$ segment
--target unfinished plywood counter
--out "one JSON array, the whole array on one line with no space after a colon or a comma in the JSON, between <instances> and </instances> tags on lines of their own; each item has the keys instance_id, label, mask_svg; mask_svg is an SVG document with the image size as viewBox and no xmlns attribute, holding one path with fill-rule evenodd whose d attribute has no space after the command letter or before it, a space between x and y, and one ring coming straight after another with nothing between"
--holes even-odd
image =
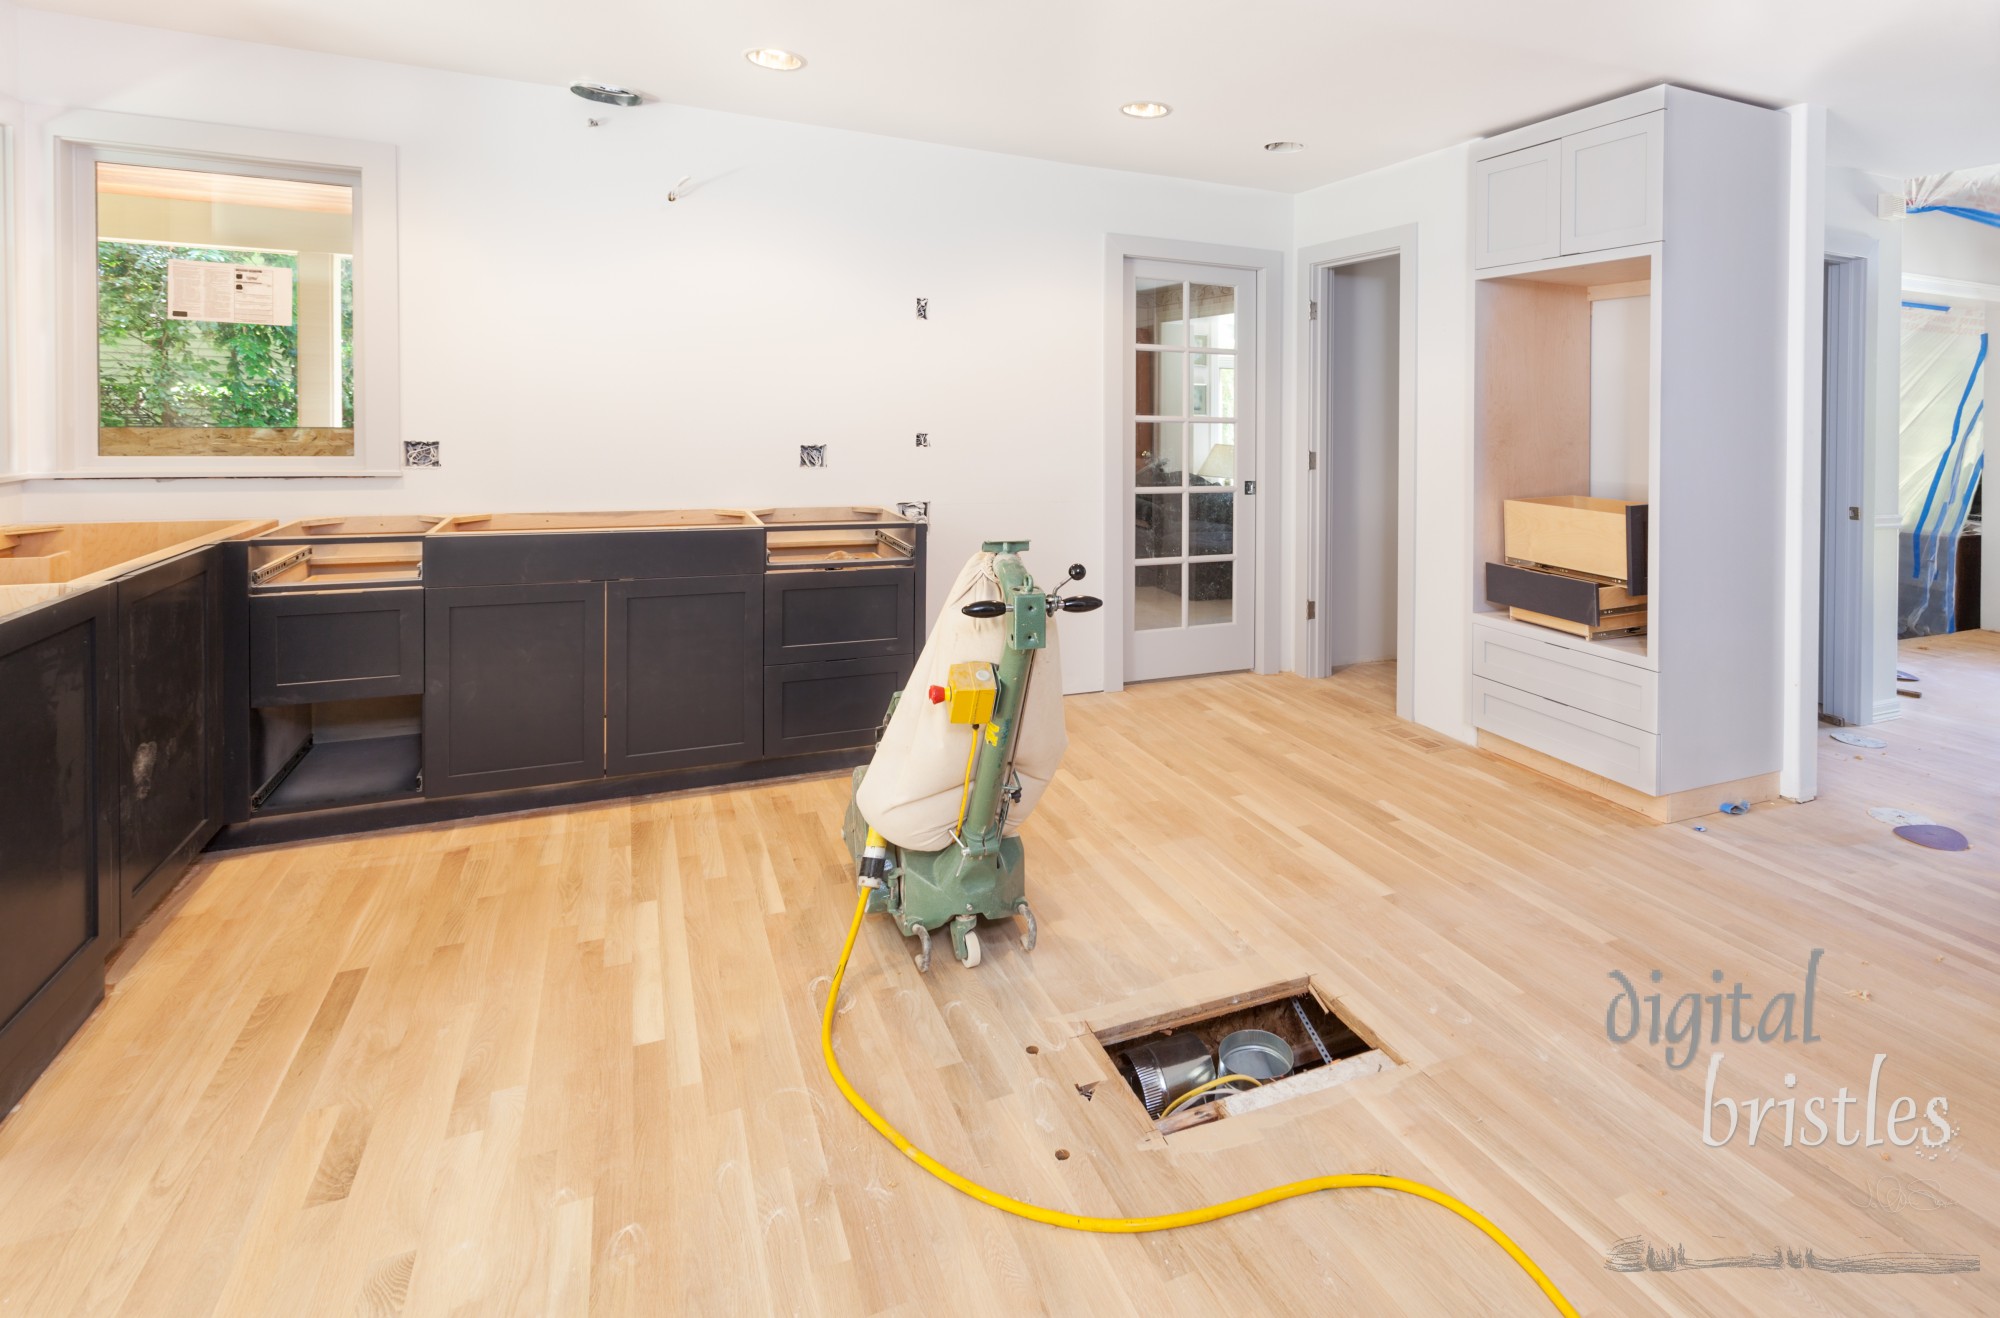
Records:
<instances>
[{"instance_id":1,"label":"unfinished plywood counter","mask_svg":"<svg viewBox=\"0 0 2000 1318\"><path fill-rule=\"evenodd\" d=\"M150 565L220 541L245 539L275 526L275 520L175 521L49 523L0 527L0 616L100 585Z\"/></svg>"}]
</instances>

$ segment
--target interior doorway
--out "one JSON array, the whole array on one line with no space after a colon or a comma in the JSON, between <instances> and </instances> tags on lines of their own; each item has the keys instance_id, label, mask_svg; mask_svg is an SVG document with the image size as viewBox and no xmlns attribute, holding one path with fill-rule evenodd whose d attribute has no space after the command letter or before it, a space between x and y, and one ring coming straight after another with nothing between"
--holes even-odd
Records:
<instances>
[{"instance_id":1,"label":"interior doorway","mask_svg":"<svg viewBox=\"0 0 2000 1318\"><path fill-rule=\"evenodd\" d=\"M1413 720L1416 631L1414 596L1416 354L1415 231L1408 227L1325 244L1302 251L1305 449L1303 586L1306 621L1300 633L1299 671L1325 677L1356 664L1394 662L1397 716Z\"/></svg>"},{"instance_id":2,"label":"interior doorway","mask_svg":"<svg viewBox=\"0 0 2000 1318\"><path fill-rule=\"evenodd\" d=\"M1320 676L1354 664L1397 659L1398 442L1401 257L1392 254L1327 268L1318 312L1326 383L1323 443L1319 446L1325 495L1324 587L1318 606L1324 610L1327 652Z\"/></svg>"},{"instance_id":3,"label":"interior doorway","mask_svg":"<svg viewBox=\"0 0 2000 1318\"><path fill-rule=\"evenodd\" d=\"M1868 265L1862 258L1828 255L1824 265L1824 330L1822 384L1822 415L1819 712L1822 722L1853 726L1874 722L1873 700L1868 686L1867 653L1872 641L1865 601L1869 523L1864 521L1866 460Z\"/></svg>"}]
</instances>

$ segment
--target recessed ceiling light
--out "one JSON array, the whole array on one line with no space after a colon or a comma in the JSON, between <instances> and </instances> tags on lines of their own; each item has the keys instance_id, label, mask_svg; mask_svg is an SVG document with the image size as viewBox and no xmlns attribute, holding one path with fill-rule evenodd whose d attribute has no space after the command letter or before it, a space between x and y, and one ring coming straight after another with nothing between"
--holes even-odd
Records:
<instances>
[{"instance_id":1,"label":"recessed ceiling light","mask_svg":"<svg viewBox=\"0 0 2000 1318\"><path fill-rule=\"evenodd\" d=\"M795 71L803 67L806 62L803 57L793 52L777 48L754 48L745 51L745 58L754 65L769 70L785 72Z\"/></svg>"},{"instance_id":2,"label":"recessed ceiling light","mask_svg":"<svg viewBox=\"0 0 2000 1318\"><path fill-rule=\"evenodd\" d=\"M1268 152L1275 153L1290 153L1305 150L1304 144L1296 141L1275 141L1264 144L1263 149Z\"/></svg>"},{"instance_id":3,"label":"recessed ceiling light","mask_svg":"<svg viewBox=\"0 0 2000 1318\"><path fill-rule=\"evenodd\" d=\"M1161 118L1171 113L1171 107L1163 103L1147 101L1134 101L1120 107L1122 113L1131 117L1144 119Z\"/></svg>"}]
</instances>

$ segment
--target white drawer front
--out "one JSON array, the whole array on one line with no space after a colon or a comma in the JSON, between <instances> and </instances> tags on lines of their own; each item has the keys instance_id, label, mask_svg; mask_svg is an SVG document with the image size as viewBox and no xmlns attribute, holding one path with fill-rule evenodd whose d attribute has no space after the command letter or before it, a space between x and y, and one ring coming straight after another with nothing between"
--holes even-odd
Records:
<instances>
[{"instance_id":1,"label":"white drawer front","mask_svg":"<svg viewBox=\"0 0 2000 1318\"><path fill-rule=\"evenodd\" d=\"M1647 732L1658 732L1657 673L1651 670L1505 632L1497 628L1475 625L1473 667L1475 675Z\"/></svg>"},{"instance_id":2,"label":"white drawer front","mask_svg":"<svg viewBox=\"0 0 2000 1318\"><path fill-rule=\"evenodd\" d=\"M1658 794L1658 738L1653 734L1483 678L1474 677L1474 726L1648 794Z\"/></svg>"}]
</instances>

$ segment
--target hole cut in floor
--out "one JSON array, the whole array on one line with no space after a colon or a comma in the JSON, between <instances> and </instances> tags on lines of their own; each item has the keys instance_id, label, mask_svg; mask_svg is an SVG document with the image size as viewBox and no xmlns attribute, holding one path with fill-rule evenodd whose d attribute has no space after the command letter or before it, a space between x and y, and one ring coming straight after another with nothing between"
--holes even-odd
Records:
<instances>
[{"instance_id":1,"label":"hole cut in floor","mask_svg":"<svg viewBox=\"0 0 2000 1318\"><path fill-rule=\"evenodd\" d=\"M1095 1036L1162 1135L1209 1123L1385 1071L1399 1064L1372 1034L1323 998L1309 979L1300 979L1094 1031Z\"/></svg>"}]
</instances>

